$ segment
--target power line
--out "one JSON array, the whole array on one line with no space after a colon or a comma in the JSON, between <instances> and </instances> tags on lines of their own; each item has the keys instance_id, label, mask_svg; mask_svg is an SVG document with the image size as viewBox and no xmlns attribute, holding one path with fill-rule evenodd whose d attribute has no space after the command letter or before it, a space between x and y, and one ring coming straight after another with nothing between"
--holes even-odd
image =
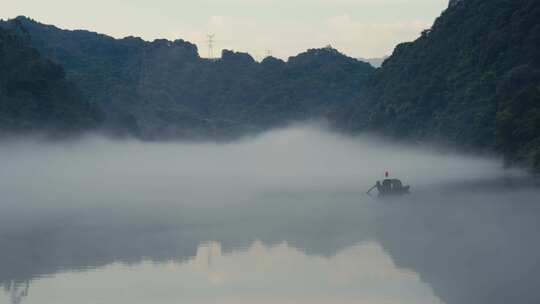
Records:
<instances>
[{"instance_id":1,"label":"power line","mask_svg":"<svg viewBox=\"0 0 540 304\"><path fill-rule=\"evenodd\" d=\"M215 34L209 34L207 35L208 41L207 39L208 47L208 58L213 59L214 59L214 52Z\"/></svg>"}]
</instances>

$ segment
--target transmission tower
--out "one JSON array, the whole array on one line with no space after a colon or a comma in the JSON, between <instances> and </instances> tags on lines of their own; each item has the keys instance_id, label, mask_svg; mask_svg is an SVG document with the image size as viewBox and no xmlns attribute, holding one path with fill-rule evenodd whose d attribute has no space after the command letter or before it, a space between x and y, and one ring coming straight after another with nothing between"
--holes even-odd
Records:
<instances>
[{"instance_id":1,"label":"transmission tower","mask_svg":"<svg viewBox=\"0 0 540 304\"><path fill-rule=\"evenodd\" d=\"M273 54L272 50L268 49L266 51L266 57L272 57L273 55Z\"/></svg>"},{"instance_id":2,"label":"transmission tower","mask_svg":"<svg viewBox=\"0 0 540 304\"><path fill-rule=\"evenodd\" d=\"M207 35L208 41L207 39L208 47L208 58L213 59L214 59L214 47L215 39L214 41L215 35L216 34L209 34Z\"/></svg>"}]
</instances>

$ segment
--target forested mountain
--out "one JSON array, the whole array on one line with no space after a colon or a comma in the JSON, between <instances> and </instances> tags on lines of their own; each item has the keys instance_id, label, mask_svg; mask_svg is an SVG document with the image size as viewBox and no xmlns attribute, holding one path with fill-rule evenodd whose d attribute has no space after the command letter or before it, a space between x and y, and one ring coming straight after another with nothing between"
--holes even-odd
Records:
<instances>
[{"instance_id":1,"label":"forested mountain","mask_svg":"<svg viewBox=\"0 0 540 304\"><path fill-rule=\"evenodd\" d=\"M437 19L432 28L425 31L416 41L399 45L374 76L363 96L355 104L353 114L341 118L348 123L347 127L353 131L370 130L404 138L440 140L463 147L502 151L510 163L520 162L540 168L540 0L462 0L452 2L449 8Z\"/></svg>"},{"instance_id":2,"label":"forested mountain","mask_svg":"<svg viewBox=\"0 0 540 304\"><path fill-rule=\"evenodd\" d=\"M2 34L21 46L30 43L46 57L65 67L67 79L77 84L85 98L103 110L106 129L134 134L146 139L181 138L227 138L268 129L295 121L321 117L328 119L339 129L354 133L364 131L380 133L404 139L434 140L469 149L502 152L510 164L519 163L540 168L540 0L457 0L451 2L449 8L415 41L399 45L379 69L344 55L331 48L313 49L284 61L270 57L258 63L249 54L224 51L220 60L201 59L195 45L182 40L157 40L149 42L133 37L118 39L86 31L66 31L22 17L0 23L1 27L25 29L24 35ZM38 77L43 85L63 87L66 98L53 99L79 109L85 109L76 89L63 79L62 68L43 59L28 47L24 46L35 65L41 67L36 73L27 66L2 69L2 96L12 96L2 101L2 112L11 115L37 115L41 110L23 103L13 104L15 82L24 90L28 90L17 77ZM38 104L33 88L30 95L20 94L16 97L27 96L29 104ZM7 60L4 54L2 65L28 59ZM62 115L58 117L88 117L80 110L76 116ZM31 124L38 118L30 118L17 123ZM55 122L54 115L39 114ZM2 117L3 125L14 121Z\"/></svg>"},{"instance_id":3,"label":"forested mountain","mask_svg":"<svg viewBox=\"0 0 540 304\"><path fill-rule=\"evenodd\" d=\"M57 135L64 135L94 127L99 117L99 112L91 107L89 103L84 99L75 85L66 80L63 68L40 56L38 52L30 46L28 33L22 28L16 26L11 30L0 29L0 136L26 132L45 131L50 131Z\"/></svg>"},{"instance_id":4,"label":"forested mountain","mask_svg":"<svg viewBox=\"0 0 540 304\"><path fill-rule=\"evenodd\" d=\"M144 138L165 138L228 137L267 129L294 121L329 115L356 98L375 69L368 64L348 57L331 48L313 49L284 61L270 57L259 64L249 54L225 51L219 60L210 60L199 57L196 45L180 40L173 41L159 40L148 42L132 37L117 39L86 31L69 31L42 24L24 17L20 17L2 24L9 28L15 21L21 23L28 31L32 39L32 43L42 54L65 67L68 79L78 84L87 99L101 107L107 115L108 127L126 128Z\"/></svg>"}]
</instances>

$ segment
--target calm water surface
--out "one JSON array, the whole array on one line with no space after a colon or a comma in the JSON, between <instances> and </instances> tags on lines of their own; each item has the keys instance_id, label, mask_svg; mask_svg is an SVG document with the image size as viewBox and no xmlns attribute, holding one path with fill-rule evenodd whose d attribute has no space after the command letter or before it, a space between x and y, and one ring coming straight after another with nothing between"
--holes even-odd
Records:
<instances>
[{"instance_id":1,"label":"calm water surface","mask_svg":"<svg viewBox=\"0 0 540 304\"><path fill-rule=\"evenodd\" d=\"M296 303L364 303L368 304L413 303L479 304L540 303L540 192L526 175L505 172L494 162L443 156L428 156L402 150L382 158L410 178L405 181L413 185L413 194L402 199L378 200L365 196L364 191L372 185L374 172L362 170L367 162L353 162L366 148L330 137L308 139L314 134L303 132L272 135L258 143L225 148L207 147L144 147L138 144L124 146L93 144L80 147L49 147L42 150L16 148L0 150L2 200L0 206L0 303ZM284 164L264 153L268 140L271 147L288 146L269 154L282 156L292 149L292 160ZM329 142L334 146L347 146L346 151L325 150ZM251 155L263 154L264 161ZM302 155L313 155L307 161ZM328 160L334 160L329 171Z\"/></svg>"},{"instance_id":2,"label":"calm water surface","mask_svg":"<svg viewBox=\"0 0 540 304\"><path fill-rule=\"evenodd\" d=\"M412 197L397 201L360 200L353 195L309 193L270 196L248 206L239 204L216 210L174 208L170 206L154 206L154 210L95 209L2 233L0 260L1 303L168 303L175 302L206 303L506 303L510 298L515 303L537 303L540 298L539 285L540 245L537 238L540 227L540 192L520 190L490 194L469 192Z\"/></svg>"}]
</instances>

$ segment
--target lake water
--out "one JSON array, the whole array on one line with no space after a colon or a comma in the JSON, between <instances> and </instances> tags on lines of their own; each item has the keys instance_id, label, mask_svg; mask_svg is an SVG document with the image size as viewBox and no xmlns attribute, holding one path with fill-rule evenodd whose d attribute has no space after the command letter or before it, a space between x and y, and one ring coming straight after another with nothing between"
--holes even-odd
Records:
<instances>
[{"instance_id":1,"label":"lake water","mask_svg":"<svg viewBox=\"0 0 540 304\"><path fill-rule=\"evenodd\" d=\"M502 169L498 161L438 152L421 147L398 146L367 138L345 138L312 128L301 127L274 132L231 144L165 144L130 141L119 142L96 138L69 143L44 144L34 140L5 143L0 148L0 271L0 303L367 303L440 303L455 304L540 303L540 193L533 179L520 171ZM413 187L412 195L400 199L382 200L369 197L364 193L387 168Z\"/></svg>"}]
</instances>

